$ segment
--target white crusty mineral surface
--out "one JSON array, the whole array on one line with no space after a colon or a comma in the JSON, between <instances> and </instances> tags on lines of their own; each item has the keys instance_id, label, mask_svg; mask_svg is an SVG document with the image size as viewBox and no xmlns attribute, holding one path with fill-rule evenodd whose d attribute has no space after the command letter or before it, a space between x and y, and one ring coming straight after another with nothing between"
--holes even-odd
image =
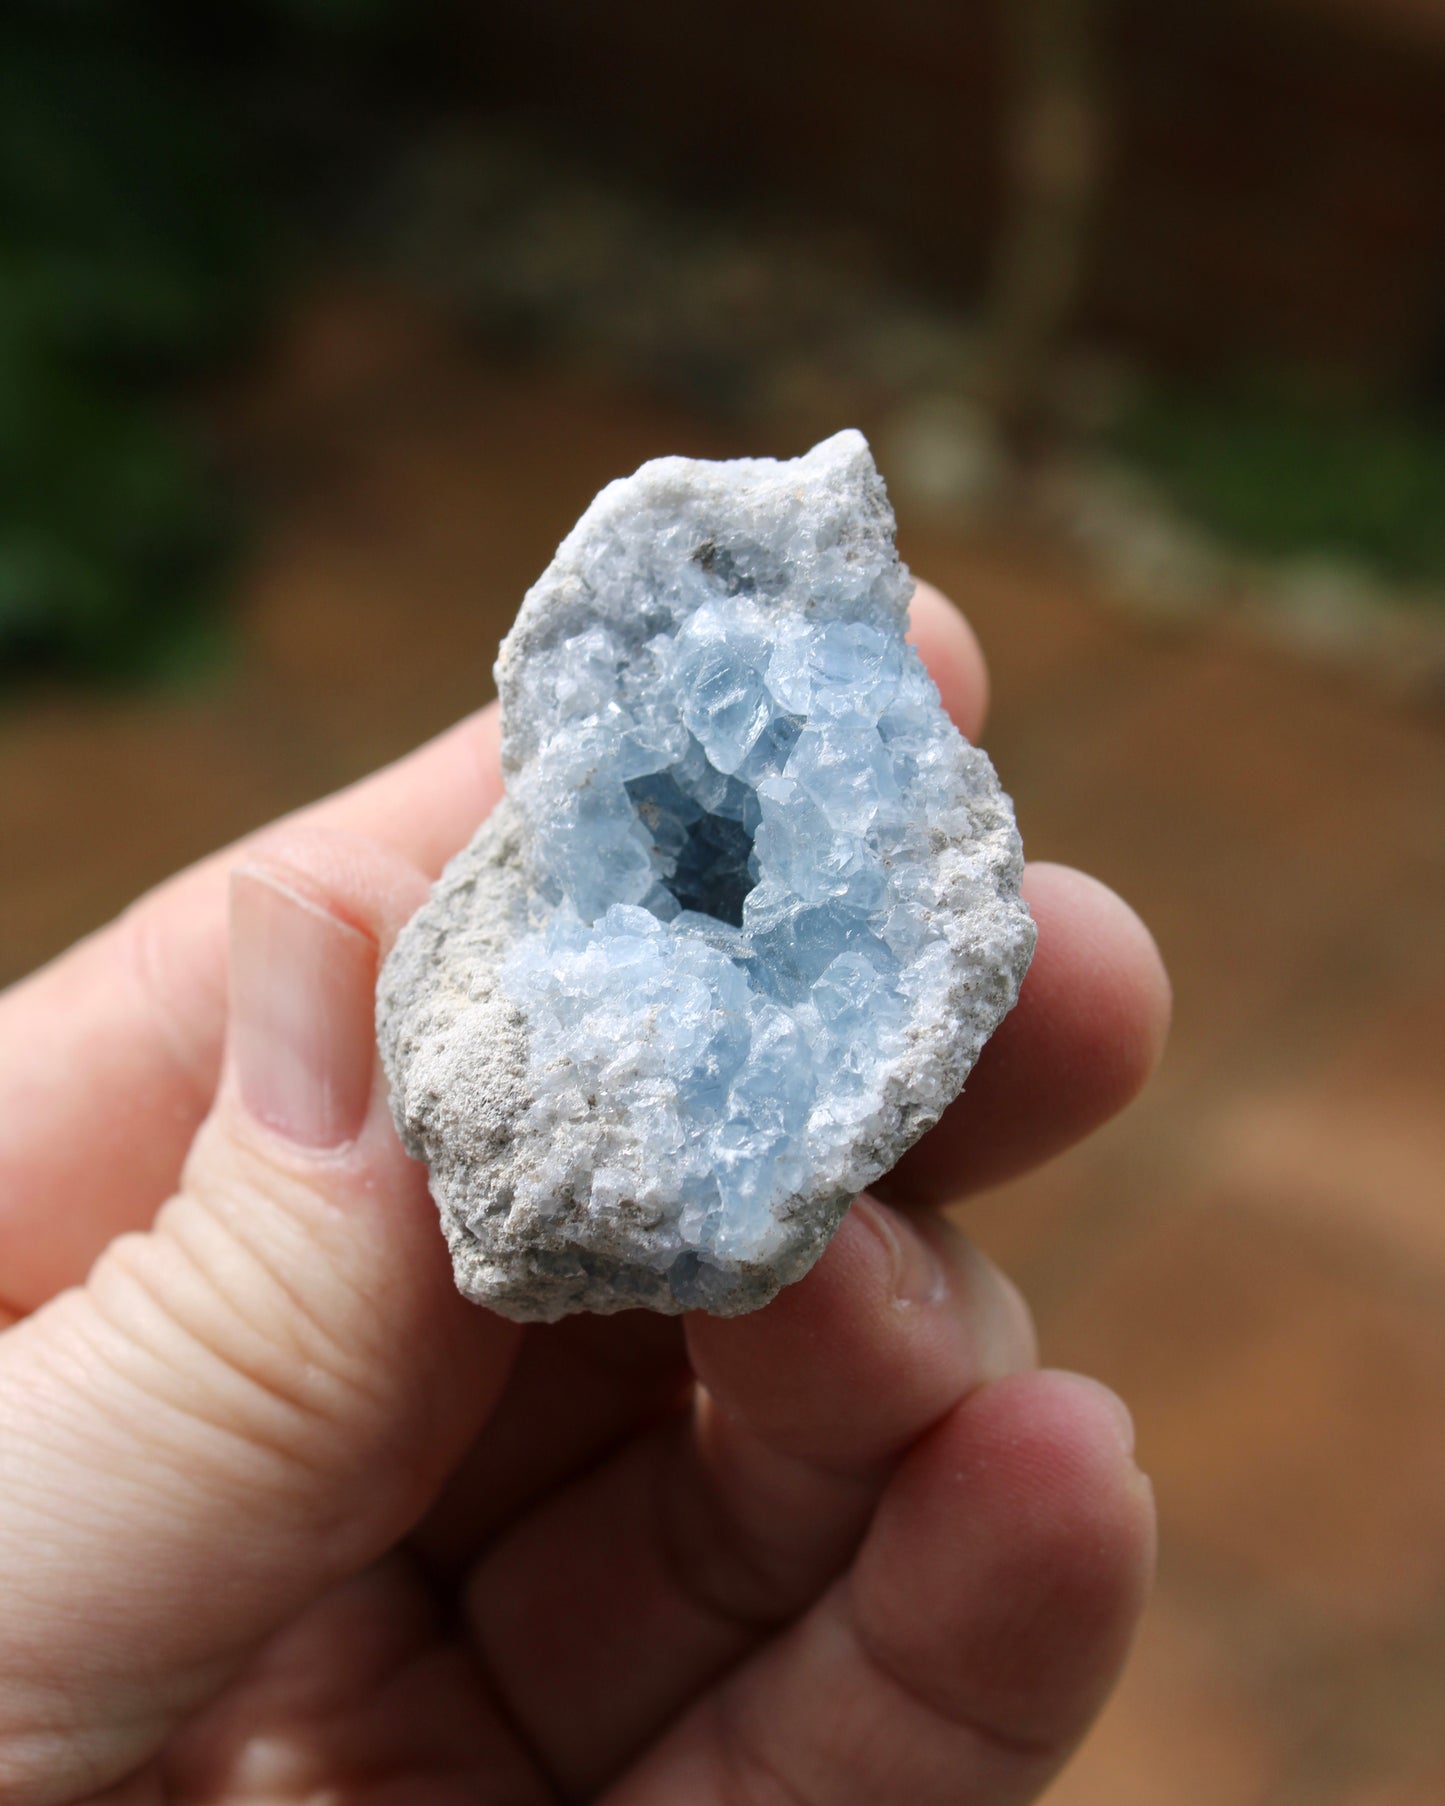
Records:
<instances>
[{"instance_id":1,"label":"white crusty mineral surface","mask_svg":"<svg viewBox=\"0 0 1445 1806\"><path fill-rule=\"evenodd\" d=\"M600 493L528 595L498 660L507 797L450 865L384 966L377 1020L398 1126L409 1150L426 1160L462 1291L520 1320L635 1307L738 1313L759 1307L816 1261L850 1202L940 1117L1018 992L1036 937L1018 890L1022 857L1011 808L985 755L960 737L904 633L911 582L893 550L891 509L863 437L849 430L793 462L657 460Z\"/></svg>"}]
</instances>

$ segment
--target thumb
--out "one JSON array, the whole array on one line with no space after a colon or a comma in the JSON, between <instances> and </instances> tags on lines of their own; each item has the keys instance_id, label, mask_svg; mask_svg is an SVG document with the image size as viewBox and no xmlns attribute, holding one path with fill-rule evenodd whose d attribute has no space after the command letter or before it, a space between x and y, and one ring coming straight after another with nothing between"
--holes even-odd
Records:
<instances>
[{"instance_id":1,"label":"thumb","mask_svg":"<svg viewBox=\"0 0 1445 1806\"><path fill-rule=\"evenodd\" d=\"M96 1791L143 1763L180 1718L218 1689L260 1641L327 1587L376 1558L415 1523L497 1398L515 1343L515 1328L458 1298L421 1169L407 1161L392 1131L373 1047L372 1006L378 953L425 892L420 872L375 847L313 834L233 873L230 898L231 990L226 1077L175 1195L148 1233L119 1237L86 1280L0 1337L0 1797L13 1806L42 1806Z\"/></svg>"}]
</instances>

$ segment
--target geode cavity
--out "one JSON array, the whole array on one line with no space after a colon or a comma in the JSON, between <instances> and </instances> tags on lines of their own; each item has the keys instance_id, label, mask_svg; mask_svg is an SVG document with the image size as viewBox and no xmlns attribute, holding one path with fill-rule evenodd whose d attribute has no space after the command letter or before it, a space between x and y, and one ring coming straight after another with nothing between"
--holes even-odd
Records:
<instances>
[{"instance_id":1,"label":"geode cavity","mask_svg":"<svg viewBox=\"0 0 1445 1806\"><path fill-rule=\"evenodd\" d=\"M891 510L864 439L845 431L794 462L657 460L598 495L526 600L498 660L507 795L402 934L381 975L377 1022L398 1125L409 1150L426 1161L463 1292L522 1320L641 1306L733 1314L760 1306L815 1262L854 1195L888 1169L955 1097L987 1037L1014 1002L1032 951L1035 929L1017 892L1023 859L1011 808L985 755L960 737L904 632L911 581L893 551Z\"/></svg>"}]
</instances>

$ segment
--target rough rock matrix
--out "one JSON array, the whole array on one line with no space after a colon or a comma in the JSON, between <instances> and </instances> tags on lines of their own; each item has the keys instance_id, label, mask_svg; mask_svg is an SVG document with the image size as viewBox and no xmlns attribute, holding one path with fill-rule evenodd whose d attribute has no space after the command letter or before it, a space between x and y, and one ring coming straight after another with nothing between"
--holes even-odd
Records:
<instances>
[{"instance_id":1,"label":"rough rock matrix","mask_svg":"<svg viewBox=\"0 0 1445 1806\"><path fill-rule=\"evenodd\" d=\"M411 1153L426 1160L462 1291L520 1320L633 1307L739 1313L761 1305L815 1262L854 1195L891 1166L956 1096L985 1041L1016 998L1035 940L1018 888L1023 859L1010 805L987 758L958 735L904 632L911 581L893 551L891 510L864 439L845 431L794 462L658 460L601 491L526 599L498 660L507 797L448 868L384 966L377 1021L399 1129Z\"/></svg>"}]
</instances>

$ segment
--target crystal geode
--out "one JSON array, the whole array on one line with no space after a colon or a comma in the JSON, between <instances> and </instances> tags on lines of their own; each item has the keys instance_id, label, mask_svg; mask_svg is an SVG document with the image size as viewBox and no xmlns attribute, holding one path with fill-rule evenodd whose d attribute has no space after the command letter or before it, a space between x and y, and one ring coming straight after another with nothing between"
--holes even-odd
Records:
<instances>
[{"instance_id":1,"label":"crystal geode","mask_svg":"<svg viewBox=\"0 0 1445 1806\"><path fill-rule=\"evenodd\" d=\"M409 1151L427 1161L462 1292L509 1317L550 1320L576 1310L748 1311L814 1263L852 1200L939 1118L1018 992L1036 937L1018 888L1023 859L1011 807L986 756L959 736L905 633L911 581L892 548L892 511L862 435L848 431L792 462L659 460L601 491L527 597L497 662L507 795L404 931L381 974L377 1024L398 1126Z\"/></svg>"}]
</instances>

